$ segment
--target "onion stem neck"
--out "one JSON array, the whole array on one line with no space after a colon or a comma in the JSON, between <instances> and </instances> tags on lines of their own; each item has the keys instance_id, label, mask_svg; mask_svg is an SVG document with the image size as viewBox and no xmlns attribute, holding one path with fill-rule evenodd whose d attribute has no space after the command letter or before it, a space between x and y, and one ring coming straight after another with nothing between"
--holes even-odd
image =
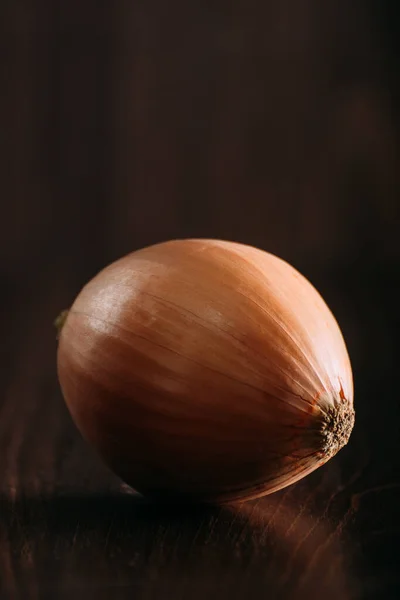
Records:
<instances>
[{"instance_id":1,"label":"onion stem neck","mask_svg":"<svg viewBox=\"0 0 400 600\"><path fill-rule=\"evenodd\" d=\"M54 326L56 327L57 331L57 339L59 339L62 329L66 321L67 317L69 313L69 310L63 310L57 317L54 322Z\"/></svg>"}]
</instances>

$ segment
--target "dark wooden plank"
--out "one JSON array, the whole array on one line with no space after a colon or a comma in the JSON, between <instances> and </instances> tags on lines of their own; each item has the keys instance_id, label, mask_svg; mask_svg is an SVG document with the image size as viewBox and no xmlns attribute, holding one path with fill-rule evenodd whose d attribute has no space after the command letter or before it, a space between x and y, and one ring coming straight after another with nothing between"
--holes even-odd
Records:
<instances>
[{"instance_id":1,"label":"dark wooden plank","mask_svg":"<svg viewBox=\"0 0 400 600\"><path fill-rule=\"evenodd\" d=\"M38 0L7 0L0 5L0 165L1 387L0 407L0 598L192 598L397 598L400 592L396 549L400 538L398 503L400 490L399 407L397 390L399 277L398 114L393 108L398 89L395 37L386 34L399 30L389 0L379 9L362 2L312 1L187 3L182 0L118 3ZM357 425L349 446L325 467L298 484L258 502L220 508L154 506L135 495L101 464L94 452L80 438L62 401L55 370L56 339L52 321L93 273L124 252L162 239L192 235L227 237L256 244L290 259L317 285L337 315L348 342L355 372Z\"/></svg>"}]
</instances>

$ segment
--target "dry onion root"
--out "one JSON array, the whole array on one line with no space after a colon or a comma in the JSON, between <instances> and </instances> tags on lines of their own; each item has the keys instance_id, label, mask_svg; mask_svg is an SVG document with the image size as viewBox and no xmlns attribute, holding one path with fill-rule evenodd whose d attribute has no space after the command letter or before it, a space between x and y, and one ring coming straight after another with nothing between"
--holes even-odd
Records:
<instances>
[{"instance_id":1,"label":"dry onion root","mask_svg":"<svg viewBox=\"0 0 400 600\"><path fill-rule=\"evenodd\" d=\"M344 340L333 315L312 285L290 265L269 253L242 244L213 240L179 240L159 244L134 252L107 267L83 288L67 315L62 315L58 354L58 375L65 400L78 429L120 477L139 492L154 497L182 496L203 501L228 501L258 497L292 484L325 463L347 443L354 424L352 371Z\"/></svg>"}]
</instances>

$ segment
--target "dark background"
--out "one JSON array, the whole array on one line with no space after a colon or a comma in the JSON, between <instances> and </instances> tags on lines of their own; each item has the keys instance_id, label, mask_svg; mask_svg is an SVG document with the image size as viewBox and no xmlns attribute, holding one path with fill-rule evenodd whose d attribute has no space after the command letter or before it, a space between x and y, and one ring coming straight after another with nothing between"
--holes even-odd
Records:
<instances>
[{"instance_id":1,"label":"dark background","mask_svg":"<svg viewBox=\"0 0 400 600\"><path fill-rule=\"evenodd\" d=\"M1 0L0 9L0 271L1 278L0 515L0 598L295 598L399 598L400 470L398 358L400 267L399 150L399 18L395 0L370 2L358 0L188 1ZM64 406L56 379L54 317L71 303L81 286L108 262L136 248L172 237L220 237L253 244L288 259L318 287L337 316L348 344L355 375L356 426L348 446L326 466L303 481L261 501L235 507L200 509L152 507L131 494L103 465L80 438Z\"/></svg>"}]
</instances>

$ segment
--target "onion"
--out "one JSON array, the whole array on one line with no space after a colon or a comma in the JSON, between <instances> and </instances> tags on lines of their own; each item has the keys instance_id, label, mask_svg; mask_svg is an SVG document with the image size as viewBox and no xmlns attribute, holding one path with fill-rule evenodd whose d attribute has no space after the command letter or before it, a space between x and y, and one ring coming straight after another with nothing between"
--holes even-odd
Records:
<instances>
[{"instance_id":1,"label":"onion","mask_svg":"<svg viewBox=\"0 0 400 600\"><path fill-rule=\"evenodd\" d=\"M58 371L64 399L81 434L96 448L108 466L138 492L155 498L180 496L203 501L229 501L263 496L293 483L325 463L347 443L354 423L352 370L344 341L335 319L316 289L290 265L273 255L249 246L226 241L193 239L166 242L136 251L106 267L83 288L63 321L59 338Z\"/></svg>"}]
</instances>

